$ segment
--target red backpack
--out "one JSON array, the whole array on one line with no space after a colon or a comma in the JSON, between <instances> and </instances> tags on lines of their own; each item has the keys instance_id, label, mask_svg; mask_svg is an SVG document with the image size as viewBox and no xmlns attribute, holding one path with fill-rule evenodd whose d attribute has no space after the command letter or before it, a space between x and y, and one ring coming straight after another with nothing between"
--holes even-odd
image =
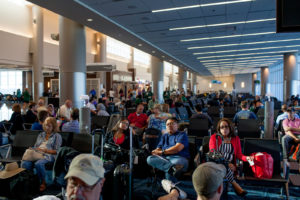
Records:
<instances>
[{"instance_id":1,"label":"red backpack","mask_svg":"<svg viewBox=\"0 0 300 200\"><path fill-rule=\"evenodd\" d=\"M255 177L257 178L264 179L271 179L273 174L273 159L271 155L265 152L255 152L257 153L253 153L249 156L253 156L254 158L254 163L251 167Z\"/></svg>"}]
</instances>

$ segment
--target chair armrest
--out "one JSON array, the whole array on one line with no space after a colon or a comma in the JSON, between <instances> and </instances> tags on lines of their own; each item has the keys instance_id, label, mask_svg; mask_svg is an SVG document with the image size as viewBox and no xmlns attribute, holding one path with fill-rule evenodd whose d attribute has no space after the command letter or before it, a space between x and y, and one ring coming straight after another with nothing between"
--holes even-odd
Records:
<instances>
[{"instance_id":1,"label":"chair armrest","mask_svg":"<svg viewBox=\"0 0 300 200\"><path fill-rule=\"evenodd\" d=\"M7 148L8 146L8 150L7 150L5 158L7 159L9 156L11 152L12 146L11 144L7 144L5 145L1 145L0 148L1 149Z\"/></svg>"}]
</instances>

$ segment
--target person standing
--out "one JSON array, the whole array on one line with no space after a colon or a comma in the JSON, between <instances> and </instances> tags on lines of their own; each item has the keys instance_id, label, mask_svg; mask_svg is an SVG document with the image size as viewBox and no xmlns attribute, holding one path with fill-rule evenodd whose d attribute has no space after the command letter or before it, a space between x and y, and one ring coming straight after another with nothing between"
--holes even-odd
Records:
<instances>
[{"instance_id":1,"label":"person standing","mask_svg":"<svg viewBox=\"0 0 300 200\"><path fill-rule=\"evenodd\" d=\"M109 92L109 99L112 103L113 102L115 94L115 93L114 91L112 87Z\"/></svg>"}]
</instances>

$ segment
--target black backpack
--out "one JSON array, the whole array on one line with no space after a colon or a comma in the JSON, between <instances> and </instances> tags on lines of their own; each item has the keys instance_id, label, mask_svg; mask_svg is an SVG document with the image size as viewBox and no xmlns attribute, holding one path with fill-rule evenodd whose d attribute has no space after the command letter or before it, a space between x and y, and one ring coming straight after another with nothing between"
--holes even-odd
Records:
<instances>
[{"instance_id":1,"label":"black backpack","mask_svg":"<svg viewBox=\"0 0 300 200\"><path fill-rule=\"evenodd\" d=\"M9 199L26 200L30 200L39 193L39 180L38 176L33 174L33 172L26 170L25 170L12 177L5 179L0 179L0 188L1 188L0 192L0 196L3 196Z\"/></svg>"}]
</instances>

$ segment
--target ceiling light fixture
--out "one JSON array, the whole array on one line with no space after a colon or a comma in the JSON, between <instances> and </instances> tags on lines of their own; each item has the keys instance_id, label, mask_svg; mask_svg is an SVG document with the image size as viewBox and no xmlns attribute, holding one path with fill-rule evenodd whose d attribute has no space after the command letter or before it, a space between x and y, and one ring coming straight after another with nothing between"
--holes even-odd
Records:
<instances>
[{"instance_id":1,"label":"ceiling light fixture","mask_svg":"<svg viewBox=\"0 0 300 200\"><path fill-rule=\"evenodd\" d=\"M172 8L160 9L156 10L152 10L153 13L162 12L172 11L179 10L195 8L211 6L224 5L229 4L240 3L254 1L252 0L238 0L234 1L230 1L214 3L203 4L199 4L188 6L176 7Z\"/></svg>"},{"instance_id":2,"label":"ceiling light fixture","mask_svg":"<svg viewBox=\"0 0 300 200\"><path fill-rule=\"evenodd\" d=\"M254 48L250 49L246 49L230 50L218 51L210 52L194 53L192 54L195 55L211 54L218 53L222 53L235 52L246 51L250 51L263 50L270 49L283 48L287 48L300 47L300 45L292 45L288 46L282 46L270 47Z\"/></svg>"},{"instance_id":3,"label":"ceiling light fixture","mask_svg":"<svg viewBox=\"0 0 300 200\"><path fill-rule=\"evenodd\" d=\"M223 23L217 24L201 25L191 26L181 27L173 28L169 28L170 31L179 30L183 30L192 29L201 28L214 27L218 26L235 25L240 24L255 23L259 22L274 21L277 19L275 18L272 18L268 19L263 19L257 20L243 21L235 22Z\"/></svg>"},{"instance_id":4,"label":"ceiling light fixture","mask_svg":"<svg viewBox=\"0 0 300 200\"><path fill-rule=\"evenodd\" d=\"M232 35L224 36L212 37L202 38L198 38L188 39L180 40L180 42L185 42L198 41L203 40L218 39L230 38L239 37L253 36L262 35L270 34L274 34L277 32L265 32L261 33L254 33L248 34Z\"/></svg>"},{"instance_id":5,"label":"ceiling light fixture","mask_svg":"<svg viewBox=\"0 0 300 200\"><path fill-rule=\"evenodd\" d=\"M89 22L92 22L94 20L90 18L86 20Z\"/></svg>"},{"instance_id":6,"label":"ceiling light fixture","mask_svg":"<svg viewBox=\"0 0 300 200\"><path fill-rule=\"evenodd\" d=\"M248 55L252 55L267 54L272 54L283 53L287 53L298 52L298 50L294 49L292 50L286 51L282 51L266 52L251 53L245 54L235 54L227 55L211 56L201 57L197 57L197 59L213 58L226 57L236 57Z\"/></svg>"},{"instance_id":7,"label":"ceiling light fixture","mask_svg":"<svg viewBox=\"0 0 300 200\"><path fill-rule=\"evenodd\" d=\"M232 46L248 45L257 44L274 43L281 42L298 41L300 40L300 39L289 39L285 40L278 40L268 41L252 42L244 43L228 44L221 45L205 46L201 46L189 47L186 49L194 49L211 48L223 47Z\"/></svg>"},{"instance_id":8,"label":"ceiling light fixture","mask_svg":"<svg viewBox=\"0 0 300 200\"><path fill-rule=\"evenodd\" d=\"M283 57L280 55L275 55L273 56L265 56L249 57L233 58L225 59L211 60L207 60L201 61L201 63L214 62L224 61L231 60L239 60L252 59L267 58L278 58L276 57L281 58Z\"/></svg>"}]
</instances>

